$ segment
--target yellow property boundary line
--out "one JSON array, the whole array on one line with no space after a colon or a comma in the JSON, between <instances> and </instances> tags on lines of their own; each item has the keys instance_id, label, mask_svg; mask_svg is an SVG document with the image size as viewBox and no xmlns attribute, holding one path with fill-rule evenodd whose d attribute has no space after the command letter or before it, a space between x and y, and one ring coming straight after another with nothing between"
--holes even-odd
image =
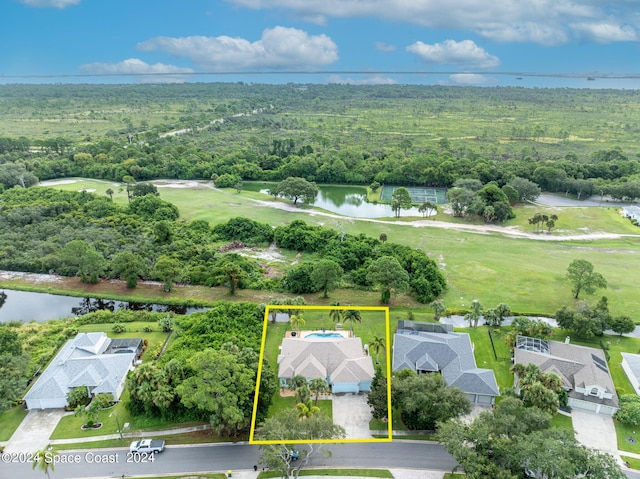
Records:
<instances>
[{"instance_id":1,"label":"yellow property boundary line","mask_svg":"<svg viewBox=\"0 0 640 479\"><path fill-rule=\"evenodd\" d=\"M251 427L249 439L249 444L288 444L311 443L358 443L391 442L392 436L391 380L390 333L390 316L388 307L362 306L316 306L308 305L304 306L276 305L267 305L265 309L261 345L256 382L256 388L251 423ZM388 437L382 438L347 439L329 440L256 440L254 436L256 424L259 393L265 348L268 322L270 309L287 310L287 309L306 310L348 310L371 311L380 311L385 313L385 346L386 366L387 388L387 400L388 414L387 423Z\"/></svg>"}]
</instances>

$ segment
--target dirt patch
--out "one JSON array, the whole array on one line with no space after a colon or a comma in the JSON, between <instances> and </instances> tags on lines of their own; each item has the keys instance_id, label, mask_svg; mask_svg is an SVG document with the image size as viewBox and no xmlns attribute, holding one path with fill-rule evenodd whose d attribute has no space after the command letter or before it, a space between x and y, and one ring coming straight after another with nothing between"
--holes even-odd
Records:
<instances>
[{"instance_id":1,"label":"dirt patch","mask_svg":"<svg viewBox=\"0 0 640 479\"><path fill-rule=\"evenodd\" d=\"M61 283L63 278L57 275L43 274L30 273L9 271L0 271L0 281L5 280L22 280L27 281L33 284L52 283Z\"/></svg>"},{"instance_id":2,"label":"dirt patch","mask_svg":"<svg viewBox=\"0 0 640 479\"><path fill-rule=\"evenodd\" d=\"M237 251L236 252L241 255L264 260L274 262L283 262L287 259L283 255L278 252L271 249L267 250L249 248L245 248Z\"/></svg>"}]
</instances>

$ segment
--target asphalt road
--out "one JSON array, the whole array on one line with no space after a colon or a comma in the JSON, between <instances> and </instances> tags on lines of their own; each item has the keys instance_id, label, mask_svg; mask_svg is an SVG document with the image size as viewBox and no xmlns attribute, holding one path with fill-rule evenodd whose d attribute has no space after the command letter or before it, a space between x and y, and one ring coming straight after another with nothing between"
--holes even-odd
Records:
<instances>
[{"instance_id":1,"label":"asphalt road","mask_svg":"<svg viewBox=\"0 0 640 479\"><path fill-rule=\"evenodd\" d=\"M259 450L257 446L245 445L221 444L198 446L173 446L168 448L152 462L142 463L130 462L125 449L109 449L85 451L67 451L59 453L68 460L78 462L71 464L58 464L50 474L52 479L109 478L128 477L151 474L155 475L206 472L224 472L231 470L251 469L258 462ZM421 441L395 441L391 443L343 444L323 447L323 451L330 451L330 456L320 453L311 460L310 466L321 467L357 467L426 469L450 471L455 462L442 446ZM0 479L41 479L45 477L42 471L32 469L31 463L27 462L25 457L7 458L3 455L0 459ZM640 473L630 472L626 475L631 479L640 479Z\"/></svg>"},{"instance_id":2,"label":"asphalt road","mask_svg":"<svg viewBox=\"0 0 640 479\"><path fill-rule=\"evenodd\" d=\"M220 444L222 445L190 446L185 447L171 446L157 456L153 462L141 463L127 462L127 450L121 449L82 451L64 451L59 454L76 463L68 464L57 464L51 475L52 479L70 479L100 477L105 478L127 477L151 474L188 473L250 469L258 462L259 450L257 446ZM347 467L401 467L450 471L455 464L454 460L440 445L421 442L398 441L393 443L378 443L325 445L320 453L314 456L310 462L310 466ZM4 461L0 465L0 479L41 479L45 476L42 471L32 469L32 465L23 458L17 457L14 462L5 463L7 459L3 457ZM331 452L331 458L322 453L327 450ZM100 463L100 460L113 462Z\"/></svg>"}]
</instances>

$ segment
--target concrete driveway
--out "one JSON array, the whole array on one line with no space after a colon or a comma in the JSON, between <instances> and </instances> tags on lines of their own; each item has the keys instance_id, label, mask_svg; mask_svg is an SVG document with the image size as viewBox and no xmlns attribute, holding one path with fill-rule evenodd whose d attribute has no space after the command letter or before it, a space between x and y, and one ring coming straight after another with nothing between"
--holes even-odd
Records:
<instances>
[{"instance_id":1,"label":"concrete driveway","mask_svg":"<svg viewBox=\"0 0 640 479\"><path fill-rule=\"evenodd\" d=\"M573 427L576 432L576 437L580 443L588 447L594 448L612 454L617 458L617 437L612 417L586 412L580 411L573 409L571 413Z\"/></svg>"},{"instance_id":2,"label":"concrete driveway","mask_svg":"<svg viewBox=\"0 0 640 479\"><path fill-rule=\"evenodd\" d=\"M342 394L336 395L335 393L332 397L333 422L345 428L346 432L346 437L350 439L362 439L371 438L369 427L369 423L372 418L372 412L370 407L367 403L367 395Z\"/></svg>"},{"instance_id":3,"label":"concrete driveway","mask_svg":"<svg viewBox=\"0 0 640 479\"><path fill-rule=\"evenodd\" d=\"M49 443L49 439L62 417L68 414L73 414L60 409L50 409L48 410L31 410L14 433L6 445L5 452L34 452L44 449Z\"/></svg>"}]
</instances>

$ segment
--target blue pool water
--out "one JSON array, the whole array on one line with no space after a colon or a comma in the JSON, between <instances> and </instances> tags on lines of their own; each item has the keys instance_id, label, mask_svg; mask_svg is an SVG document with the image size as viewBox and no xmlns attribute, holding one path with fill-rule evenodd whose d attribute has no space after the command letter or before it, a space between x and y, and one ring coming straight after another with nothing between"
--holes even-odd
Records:
<instances>
[{"instance_id":1,"label":"blue pool water","mask_svg":"<svg viewBox=\"0 0 640 479\"><path fill-rule=\"evenodd\" d=\"M340 338L344 337L341 334L337 333L313 333L306 336L304 337L307 338L311 337L328 338Z\"/></svg>"}]
</instances>

